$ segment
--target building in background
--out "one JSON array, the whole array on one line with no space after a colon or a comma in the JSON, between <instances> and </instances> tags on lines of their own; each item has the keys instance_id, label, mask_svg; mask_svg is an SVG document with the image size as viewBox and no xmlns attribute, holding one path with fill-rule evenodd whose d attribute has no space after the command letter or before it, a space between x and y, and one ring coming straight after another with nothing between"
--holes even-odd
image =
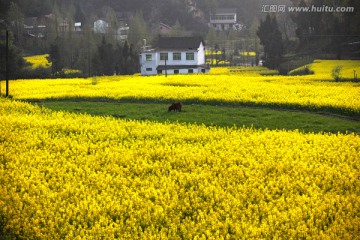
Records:
<instances>
[{"instance_id":1,"label":"building in background","mask_svg":"<svg viewBox=\"0 0 360 240\"><path fill-rule=\"evenodd\" d=\"M209 27L212 27L216 29L214 30L221 31L233 29L236 30L242 30L238 28L241 26L237 21L237 9L233 8L219 8L221 9L217 9L212 13L210 14L210 18Z\"/></svg>"},{"instance_id":2,"label":"building in background","mask_svg":"<svg viewBox=\"0 0 360 240\"><path fill-rule=\"evenodd\" d=\"M205 62L205 48L204 41L199 37L163 37L158 40L157 46L154 48L144 47L139 57L140 59L141 74L144 75L169 74L180 74L203 73L209 72L209 66Z\"/></svg>"}]
</instances>

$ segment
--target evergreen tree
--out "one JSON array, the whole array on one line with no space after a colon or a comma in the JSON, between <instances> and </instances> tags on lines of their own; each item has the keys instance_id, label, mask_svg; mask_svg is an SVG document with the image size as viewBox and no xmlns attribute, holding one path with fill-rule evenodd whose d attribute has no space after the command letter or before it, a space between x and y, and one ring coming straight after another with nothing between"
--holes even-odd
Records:
<instances>
[{"instance_id":1,"label":"evergreen tree","mask_svg":"<svg viewBox=\"0 0 360 240\"><path fill-rule=\"evenodd\" d=\"M127 74L133 74L137 72L139 72L140 67L138 57L138 53L136 52L133 44L130 45L130 50L129 55L130 53L130 58L128 72Z\"/></svg>"},{"instance_id":2,"label":"evergreen tree","mask_svg":"<svg viewBox=\"0 0 360 240\"><path fill-rule=\"evenodd\" d=\"M170 34L170 36L175 37L180 37L184 35L184 30L179 21L178 19L175 24L172 28L172 30Z\"/></svg>"},{"instance_id":3,"label":"evergreen tree","mask_svg":"<svg viewBox=\"0 0 360 240\"><path fill-rule=\"evenodd\" d=\"M274 69L278 68L280 64L283 51L283 42L281 32L280 32L276 18L274 17L272 18L268 13L265 20L260 22L260 25L257 34L260 40L260 42L264 47L264 56L265 66L270 67L268 68Z\"/></svg>"},{"instance_id":4,"label":"evergreen tree","mask_svg":"<svg viewBox=\"0 0 360 240\"><path fill-rule=\"evenodd\" d=\"M259 39L257 35L257 30L259 27L260 22L259 21L257 18L254 18L249 30L249 35L250 37L253 42L253 48L256 55L255 59L255 63L253 64L258 65L259 63L259 51L260 53L259 46L260 44Z\"/></svg>"},{"instance_id":5,"label":"evergreen tree","mask_svg":"<svg viewBox=\"0 0 360 240\"><path fill-rule=\"evenodd\" d=\"M118 76L124 72L123 67L124 61L122 53L123 50L121 45L118 43L114 52L116 57L115 60L115 71Z\"/></svg>"},{"instance_id":6,"label":"evergreen tree","mask_svg":"<svg viewBox=\"0 0 360 240\"><path fill-rule=\"evenodd\" d=\"M129 25L130 29L129 32L128 39L131 44L133 44L138 47L142 45L143 38L144 39L146 39L149 41L151 39L147 39L149 37L148 33L147 24L144 19L142 15L142 13L137 12L131 21Z\"/></svg>"},{"instance_id":7,"label":"evergreen tree","mask_svg":"<svg viewBox=\"0 0 360 240\"><path fill-rule=\"evenodd\" d=\"M12 2L10 2L10 6L8 11L7 14L7 21L10 23L12 23L12 28L14 36L14 40L16 44L21 45L22 41L23 29L23 19L24 17L22 11L16 3Z\"/></svg>"},{"instance_id":8,"label":"evergreen tree","mask_svg":"<svg viewBox=\"0 0 360 240\"><path fill-rule=\"evenodd\" d=\"M53 63L52 64L51 69L52 67L52 74L56 74L61 72L64 66L63 65L63 64L59 48L59 43L58 41L53 44L52 43L50 47L49 58L49 62Z\"/></svg>"},{"instance_id":9,"label":"evergreen tree","mask_svg":"<svg viewBox=\"0 0 360 240\"><path fill-rule=\"evenodd\" d=\"M113 75L113 74L115 70L115 57L113 53L113 48L112 44L108 43L107 42L104 36L101 43L98 47L97 53L95 55L93 59L93 66L94 70L97 75Z\"/></svg>"},{"instance_id":10,"label":"evergreen tree","mask_svg":"<svg viewBox=\"0 0 360 240\"><path fill-rule=\"evenodd\" d=\"M129 60L130 54L129 50L130 52L129 46L127 41L126 40L122 48L122 57L123 61L122 70L123 70L122 74L127 74L129 71L129 63L130 61Z\"/></svg>"}]
</instances>

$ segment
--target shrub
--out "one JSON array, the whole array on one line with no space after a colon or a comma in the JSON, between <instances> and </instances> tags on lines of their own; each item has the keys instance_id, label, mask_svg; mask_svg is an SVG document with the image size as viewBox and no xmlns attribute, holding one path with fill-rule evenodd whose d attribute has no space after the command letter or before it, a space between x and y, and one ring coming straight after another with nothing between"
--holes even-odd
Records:
<instances>
[{"instance_id":1,"label":"shrub","mask_svg":"<svg viewBox=\"0 0 360 240\"><path fill-rule=\"evenodd\" d=\"M33 68L28 68L30 67L25 68L22 70L20 76L19 74L19 78L28 79L43 79L51 77L51 69L40 66L39 67Z\"/></svg>"},{"instance_id":2,"label":"shrub","mask_svg":"<svg viewBox=\"0 0 360 240\"><path fill-rule=\"evenodd\" d=\"M332 69L332 73L331 75L334 79L337 82L341 80L341 71L343 67L343 66L338 65L336 66Z\"/></svg>"},{"instance_id":3,"label":"shrub","mask_svg":"<svg viewBox=\"0 0 360 240\"><path fill-rule=\"evenodd\" d=\"M298 76L305 75L310 75L314 74L314 71L310 69L310 68L307 64L306 66L295 69L289 72L288 75L293 75L291 76L298 75Z\"/></svg>"}]
</instances>

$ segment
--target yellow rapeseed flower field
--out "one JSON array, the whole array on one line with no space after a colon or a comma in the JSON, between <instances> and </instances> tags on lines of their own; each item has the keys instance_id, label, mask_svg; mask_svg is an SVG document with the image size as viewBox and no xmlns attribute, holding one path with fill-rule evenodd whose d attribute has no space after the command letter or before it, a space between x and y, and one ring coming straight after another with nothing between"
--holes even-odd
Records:
<instances>
[{"instance_id":1,"label":"yellow rapeseed flower field","mask_svg":"<svg viewBox=\"0 0 360 240\"><path fill-rule=\"evenodd\" d=\"M331 76L332 69L337 66L341 66L344 68L341 72L341 77L347 78L348 79L352 79L354 76L354 70L358 77L356 78L360 79L360 61L358 60L316 60L311 64L310 65L310 69L314 71L319 78L329 78L329 76Z\"/></svg>"},{"instance_id":2,"label":"yellow rapeseed flower field","mask_svg":"<svg viewBox=\"0 0 360 240\"><path fill-rule=\"evenodd\" d=\"M298 109L325 110L360 116L359 82L332 82L329 69L316 62L312 67L316 74L309 76L262 76L255 72L251 74L232 73L226 69L217 69L212 74L141 77L137 76L98 77L94 79L21 80L9 82L12 99L0 98L0 234L11 239L359 239L360 225L360 169L359 164L360 136L356 134L307 133L282 130L263 130L241 127L223 128L188 124L125 120L48 110L19 100L69 99L76 98L88 100L94 99L166 102L178 100L188 103L246 105L260 105ZM335 63L325 62L329 66Z\"/></svg>"},{"instance_id":3,"label":"yellow rapeseed flower field","mask_svg":"<svg viewBox=\"0 0 360 240\"><path fill-rule=\"evenodd\" d=\"M243 128L220 128L170 123L162 124L158 123L120 120L110 117L96 117L59 112L55 112L26 103L10 100L0 99L0 218L2 222L2 233L23 239L250 239L355 239L359 237L360 216L360 171L359 166L360 136L353 134L307 134L296 131L274 131Z\"/></svg>"},{"instance_id":4,"label":"yellow rapeseed flower field","mask_svg":"<svg viewBox=\"0 0 360 240\"><path fill-rule=\"evenodd\" d=\"M260 105L296 109L333 111L337 113L356 115L360 115L360 92L359 83L346 82L338 83L330 80L330 74L328 80L315 76L261 76L257 73L247 75L226 73L223 69L214 69L215 74L189 75L157 76L148 77L136 76L121 76L97 77L96 84L93 84L93 78L83 79L76 78L72 79L24 80L18 80L11 83L11 95L16 99L60 99L83 98L87 99L96 98L116 100L126 99L157 102L155 101L169 102L173 100L178 100L188 103L194 103L238 105Z\"/></svg>"}]
</instances>

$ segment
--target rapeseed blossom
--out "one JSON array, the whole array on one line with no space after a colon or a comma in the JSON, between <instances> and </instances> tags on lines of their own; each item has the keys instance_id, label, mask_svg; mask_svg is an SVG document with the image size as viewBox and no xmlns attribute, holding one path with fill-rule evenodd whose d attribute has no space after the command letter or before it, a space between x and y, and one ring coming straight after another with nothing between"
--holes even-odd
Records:
<instances>
[{"instance_id":1,"label":"rapeseed blossom","mask_svg":"<svg viewBox=\"0 0 360 240\"><path fill-rule=\"evenodd\" d=\"M246 128L221 128L187 124L121 120L110 117L97 117L52 111L19 101L0 99L0 218L3 224L3 231L15 237L30 239L115 239L279 239L356 239L359 233L360 191L359 167L360 137L354 134L318 134L279 130L275 131Z\"/></svg>"},{"instance_id":2,"label":"rapeseed blossom","mask_svg":"<svg viewBox=\"0 0 360 240\"><path fill-rule=\"evenodd\" d=\"M89 99L117 101L128 100L135 101L170 102L174 100L181 101L189 104L198 103L217 105L230 105L263 106L280 108L324 111L356 116L360 115L360 92L359 83L338 83L330 81L325 82L308 76L299 77L289 76L264 76L254 75L246 76L239 74L219 74L208 75L186 75L145 77L139 76L123 76L97 77L97 84L93 84L91 79L25 80L14 81L11 85L11 94L15 99L26 100L63 99Z\"/></svg>"}]
</instances>

